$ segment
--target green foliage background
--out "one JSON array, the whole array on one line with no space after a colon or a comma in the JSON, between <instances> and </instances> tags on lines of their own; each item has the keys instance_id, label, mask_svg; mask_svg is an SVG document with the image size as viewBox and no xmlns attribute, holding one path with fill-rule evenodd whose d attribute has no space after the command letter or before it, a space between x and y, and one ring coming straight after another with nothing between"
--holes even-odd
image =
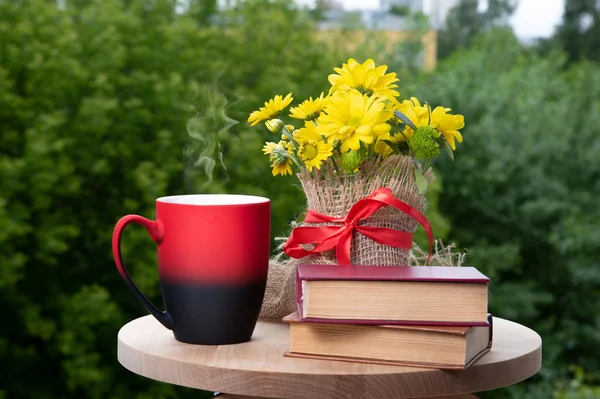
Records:
<instances>
[{"instance_id":1,"label":"green foliage background","mask_svg":"<svg viewBox=\"0 0 600 399\"><path fill-rule=\"evenodd\" d=\"M293 177L273 178L260 148L269 135L265 129L249 128L244 119L272 95L293 92L297 100L317 95L327 87L326 75L351 56L363 61L367 56L399 73L401 94L450 107L466 116L465 142L459 146L454 163L442 160L435 165L438 178L428 212L438 236L470 250L467 261L492 277L490 308L498 316L514 320L537 330L544 339L544 368L526 383L480 395L497 398L597 398L600 378L600 317L595 308L600 301L600 212L596 202L600 192L600 66L589 61L567 63L569 53L551 49L540 54L521 46L509 31L494 28L467 48L452 53L433 73L420 73L414 62L418 41L389 48L372 34L352 52L345 44L346 32L332 33L326 42L318 39L312 14L285 1L249 0L230 3L229 10L219 10L214 0L193 0L186 9L173 0L20 1L0 0L0 289L0 398L159 398L198 397L198 392L144 379L126 371L116 362L116 333L125 322L145 314L116 274L110 250L111 231L118 217L132 212L153 218L155 197L179 193L232 192L266 195L273 200L273 238L288 233L288 223L302 211L304 198ZM124 234L123 251L135 281L156 304L160 303L154 246L142 229L132 227Z\"/></svg>"}]
</instances>

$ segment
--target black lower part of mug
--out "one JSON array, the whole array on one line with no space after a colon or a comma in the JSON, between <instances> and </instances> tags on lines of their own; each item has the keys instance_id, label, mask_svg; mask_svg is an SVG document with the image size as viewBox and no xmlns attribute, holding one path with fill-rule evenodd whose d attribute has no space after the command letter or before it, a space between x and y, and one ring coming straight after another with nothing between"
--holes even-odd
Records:
<instances>
[{"instance_id":1,"label":"black lower part of mug","mask_svg":"<svg viewBox=\"0 0 600 399\"><path fill-rule=\"evenodd\" d=\"M180 283L161 281L161 288L166 308L174 322L173 332L176 339L181 342L193 344L208 345L220 345L242 343L250 340L257 322L265 291L266 277L257 281L243 285Z\"/></svg>"}]
</instances>

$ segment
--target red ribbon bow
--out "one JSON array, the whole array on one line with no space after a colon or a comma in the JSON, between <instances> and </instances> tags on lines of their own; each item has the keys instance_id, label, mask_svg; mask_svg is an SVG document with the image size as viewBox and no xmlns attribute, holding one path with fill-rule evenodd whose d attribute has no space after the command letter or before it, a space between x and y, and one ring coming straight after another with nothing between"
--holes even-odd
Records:
<instances>
[{"instance_id":1,"label":"red ribbon bow","mask_svg":"<svg viewBox=\"0 0 600 399\"><path fill-rule=\"evenodd\" d=\"M425 216L407 204L395 198L390 188L378 188L371 195L356 202L345 217L337 218L321 214L312 210L308 210L305 222L310 223L343 223L343 225L310 227L304 226L295 228L284 245L283 249L286 254L294 258L299 258L336 248L336 257L339 265L350 265L350 250L353 230L357 231L379 243L407 250L411 249L413 237L412 233L404 232L388 228L365 226L359 226L358 222L369 217L383 207L391 206L407 214L420 223L428 234L430 245L427 264L429 261L433 245L433 235L431 227ZM308 250L301 247L302 244L318 244L314 249Z\"/></svg>"}]
</instances>

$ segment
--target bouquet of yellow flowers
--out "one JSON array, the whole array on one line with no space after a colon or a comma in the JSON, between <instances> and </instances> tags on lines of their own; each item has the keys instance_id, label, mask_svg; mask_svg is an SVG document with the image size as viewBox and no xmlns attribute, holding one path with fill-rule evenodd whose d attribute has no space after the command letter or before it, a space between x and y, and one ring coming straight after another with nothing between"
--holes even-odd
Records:
<instances>
[{"instance_id":1,"label":"bouquet of yellow flowers","mask_svg":"<svg viewBox=\"0 0 600 399\"><path fill-rule=\"evenodd\" d=\"M415 256L411 257L412 235L419 224L425 228L430 240L429 253L416 251L430 259L434 241L430 225L422 213L426 207L425 192L432 180L431 161L443 152L452 158L457 142L461 143L463 138L459 130L464 127L464 116L451 114L449 108L421 103L417 98L401 99L395 73L387 73L387 65L377 66L371 58L362 63L351 58L328 77L330 85L328 92L305 100L289 110L289 119L301 120L299 127L284 121L283 111L293 102L292 93L276 96L258 110L251 113L247 121L253 126L262 122L270 132L278 135L278 140L265 143L263 151L270 159L273 175L293 175L295 170L307 197L307 209L303 221L296 225L282 247L283 253L271 260L267 290L261 313L262 317L283 317L295 309L295 266L300 258L303 263L395 266L400 265L416 265ZM291 259L281 260L285 253Z\"/></svg>"},{"instance_id":2,"label":"bouquet of yellow flowers","mask_svg":"<svg viewBox=\"0 0 600 399\"><path fill-rule=\"evenodd\" d=\"M371 58L361 64L352 58L340 68L334 68L335 74L329 75L330 88L326 97L322 92L319 97L307 99L291 109L288 117L304 121L298 129L292 124L286 124L282 119L282 113L293 101L292 92L285 96L277 95L257 111L252 112L247 120L253 126L263 121L268 130L281 135L279 142L267 142L262 151L270 157L273 175L293 174L293 167L311 172L321 169L322 164L329 160L337 173L354 174L373 159L382 160L395 153L413 158L415 165L415 179L422 193L427 185L423 175L429 168L431 160L440 154L442 150L452 158L457 142L462 142L462 136L459 130L464 127L464 116L451 114L449 108L438 106L433 109L426 103L422 104L415 96L401 101L397 86L398 79L395 73L387 73L387 65L377 67Z\"/></svg>"}]
</instances>

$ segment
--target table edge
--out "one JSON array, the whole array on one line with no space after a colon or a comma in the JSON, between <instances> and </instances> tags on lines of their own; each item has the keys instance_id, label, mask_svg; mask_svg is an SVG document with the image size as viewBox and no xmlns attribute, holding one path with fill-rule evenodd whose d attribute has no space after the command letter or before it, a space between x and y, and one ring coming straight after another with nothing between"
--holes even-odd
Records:
<instances>
[{"instance_id":1,"label":"table edge","mask_svg":"<svg viewBox=\"0 0 600 399\"><path fill-rule=\"evenodd\" d=\"M302 396L286 396L278 387L287 384L301 385L302 379L318 380L320 384L332 384L333 380L352 379L356 382L363 380L361 384L369 385L369 379L395 380L396 386L403 380L409 380L417 375L412 373L352 374L309 374L303 373L232 369L170 359L148 353L142 353L121 340L121 332L129 323L120 328L118 335L117 358L122 366L131 372L150 379L181 386L204 390L268 397L278 397L301 398ZM537 332L519 324L535 334L539 342L537 349L520 356L497 363L475 365L464 370L419 369L418 379L443 379L457 388L451 392L430 390L427 395L443 395L462 394L495 389L512 385L525 380L536 374L541 368L542 340ZM131 357L140 357L139 363L167 362L172 365L164 367L178 372L177 378L169 378L144 369L143 365L138 367L130 361ZM511 372L510 367L503 373L494 372L500 374L494 384L479 385L477 375L485 375L488 368L503 368L515 362L521 362L520 373ZM244 389L237 387L231 388L223 386L223 381L237 378L249 377L257 381ZM183 376L191 376L195 382L191 383ZM266 384L257 383L261 379L270 382ZM397 398L409 398L414 396L401 396ZM518 324L509 320L502 319L514 324Z\"/></svg>"}]
</instances>

